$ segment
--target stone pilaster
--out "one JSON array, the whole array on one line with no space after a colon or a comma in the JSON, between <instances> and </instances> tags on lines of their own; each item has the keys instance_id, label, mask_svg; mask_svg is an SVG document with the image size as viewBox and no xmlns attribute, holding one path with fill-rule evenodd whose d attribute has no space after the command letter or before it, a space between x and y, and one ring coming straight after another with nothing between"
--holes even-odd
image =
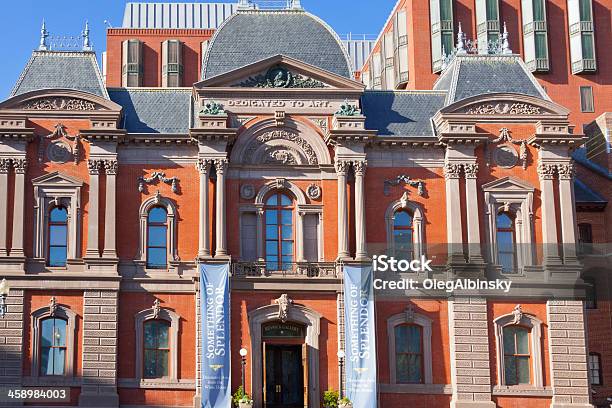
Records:
<instances>
[{"instance_id":1,"label":"stone pilaster","mask_svg":"<svg viewBox=\"0 0 612 408\"><path fill-rule=\"evenodd\" d=\"M201 353L202 336L201 329L201 304L200 306L201 297L198 280L195 283L195 297L196 299L195 304L196 314L195 318L196 324L196 336L195 349L196 369L195 378L196 392L194 397L193 406L196 408L201 408L201 368L202 370Z\"/></svg>"},{"instance_id":2,"label":"stone pilaster","mask_svg":"<svg viewBox=\"0 0 612 408\"><path fill-rule=\"evenodd\" d=\"M353 166L355 174L355 214L356 250L355 259L362 260L367 258L366 241L366 225L365 202L365 176L367 163L364 159L359 161L354 161Z\"/></svg>"},{"instance_id":3,"label":"stone pilaster","mask_svg":"<svg viewBox=\"0 0 612 408\"><path fill-rule=\"evenodd\" d=\"M104 160L103 164L106 176L105 201L105 216L104 243L103 258L117 258L116 243L116 201L117 197L116 184L116 177L118 169L118 162L115 158L114 160Z\"/></svg>"},{"instance_id":4,"label":"stone pilaster","mask_svg":"<svg viewBox=\"0 0 612 408\"><path fill-rule=\"evenodd\" d=\"M565 263L577 263L576 250L576 215L574 191L574 176L575 170L572 162L557 165L557 169L559 178L559 192L561 228L561 233L563 245L563 257Z\"/></svg>"},{"instance_id":5,"label":"stone pilaster","mask_svg":"<svg viewBox=\"0 0 612 408\"><path fill-rule=\"evenodd\" d=\"M444 171L446 191L447 236L448 246L448 259L450 263L465 263L465 258L463 252L463 244L461 214L460 193L460 179L461 163L447 160L444 166Z\"/></svg>"},{"instance_id":6,"label":"stone pilaster","mask_svg":"<svg viewBox=\"0 0 612 408\"><path fill-rule=\"evenodd\" d=\"M4 317L0 321L0 388L8 386L20 385L22 381L22 362L24 358L23 350L24 328L24 290L11 289L6 300L8 310Z\"/></svg>"},{"instance_id":7,"label":"stone pilaster","mask_svg":"<svg viewBox=\"0 0 612 408\"><path fill-rule=\"evenodd\" d=\"M21 158L19 159L12 159L12 162L15 174L14 204L13 217L13 221L12 242L10 254L11 257L24 257L24 224L25 186L25 175L27 168L28 162L26 158Z\"/></svg>"},{"instance_id":8,"label":"stone pilaster","mask_svg":"<svg viewBox=\"0 0 612 408\"><path fill-rule=\"evenodd\" d=\"M227 256L227 237L226 232L227 228L226 223L226 201L225 197L226 181L226 173L228 166L228 159L215 159L215 168L217 177L216 196L216 246L215 257L223 257Z\"/></svg>"},{"instance_id":9,"label":"stone pilaster","mask_svg":"<svg viewBox=\"0 0 612 408\"><path fill-rule=\"evenodd\" d=\"M541 195L541 210L544 258L544 264L558 264L560 263L557 233L556 212L554 194L554 185L555 165L543 163L540 159L537 170L539 175Z\"/></svg>"},{"instance_id":10,"label":"stone pilaster","mask_svg":"<svg viewBox=\"0 0 612 408\"><path fill-rule=\"evenodd\" d=\"M451 408L495 408L495 404L491 400L491 388L487 308L486 299L470 297L453 299L448 302L450 348L451 360L451 376L453 392L451 402Z\"/></svg>"},{"instance_id":11,"label":"stone pilaster","mask_svg":"<svg viewBox=\"0 0 612 408\"><path fill-rule=\"evenodd\" d=\"M118 291L98 291L92 290L84 292L83 345L82 377L83 384L79 400L79 406L98 407L116 407L119 403L117 391L118 313Z\"/></svg>"},{"instance_id":12,"label":"stone pilaster","mask_svg":"<svg viewBox=\"0 0 612 408\"><path fill-rule=\"evenodd\" d=\"M467 215L468 249L468 258L470 263L484 263L482 255L480 233L480 224L479 226L480 215L478 203L478 190L477 183L478 163L467 163L463 165L466 182L466 207Z\"/></svg>"},{"instance_id":13,"label":"stone pilaster","mask_svg":"<svg viewBox=\"0 0 612 408\"><path fill-rule=\"evenodd\" d=\"M210 257L211 253L210 248L210 243L209 232L210 228L209 215L209 181L211 161L206 159L199 159L196 167L200 175L199 186L199 244L198 257L203 258Z\"/></svg>"},{"instance_id":14,"label":"stone pilaster","mask_svg":"<svg viewBox=\"0 0 612 408\"><path fill-rule=\"evenodd\" d=\"M335 165L338 182L338 231L338 259L344 259L349 257L348 242L348 218L347 177L350 166L350 162L346 161L336 161Z\"/></svg>"},{"instance_id":15,"label":"stone pilaster","mask_svg":"<svg viewBox=\"0 0 612 408\"><path fill-rule=\"evenodd\" d=\"M89 178L89 194L88 217L88 230L86 254L86 258L96 258L100 257L99 244L99 229L99 176L101 164L102 164L100 160L88 160Z\"/></svg>"},{"instance_id":16,"label":"stone pilaster","mask_svg":"<svg viewBox=\"0 0 612 408\"><path fill-rule=\"evenodd\" d=\"M559 301L547 301L547 313L549 340L549 353L551 364L551 380L553 392L553 399L550 408L582 408L593 407L589 402L590 391L588 377L584 308L581 301Z\"/></svg>"},{"instance_id":17,"label":"stone pilaster","mask_svg":"<svg viewBox=\"0 0 612 408\"><path fill-rule=\"evenodd\" d=\"M8 174L10 166L10 159L4 158L0 160L0 197L4 197L4 199L0 200L0 256L8 256L7 241L7 226L8 204Z\"/></svg>"}]
</instances>

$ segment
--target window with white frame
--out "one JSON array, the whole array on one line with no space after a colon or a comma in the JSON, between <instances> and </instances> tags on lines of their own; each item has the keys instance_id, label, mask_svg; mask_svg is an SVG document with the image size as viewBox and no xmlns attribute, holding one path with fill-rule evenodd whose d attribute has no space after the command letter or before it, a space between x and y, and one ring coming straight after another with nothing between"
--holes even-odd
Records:
<instances>
[{"instance_id":1,"label":"window with white frame","mask_svg":"<svg viewBox=\"0 0 612 408\"><path fill-rule=\"evenodd\" d=\"M140 233L139 254L138 263L150 269L166 269L173 262L178 260L176 241L176 220L177 215L176 208L173 202L167 198L163 197L158 193L154 196L149 198L143 202L139 210L140 216Z\"/></svg>"},{"instance_id":2,"label":"window with white frame","mask_svg":"<svg viewBox=\"0 0 612 408\"><path fill-rule=\"evenodd\" d=\"M424 254L424 224L422 207L414 202L407 202L403 200L399 200L394 202L388 207L385 215L387 231L387 244L389 254L402 259L415 259Z\"/></svg>"}]
</instances>

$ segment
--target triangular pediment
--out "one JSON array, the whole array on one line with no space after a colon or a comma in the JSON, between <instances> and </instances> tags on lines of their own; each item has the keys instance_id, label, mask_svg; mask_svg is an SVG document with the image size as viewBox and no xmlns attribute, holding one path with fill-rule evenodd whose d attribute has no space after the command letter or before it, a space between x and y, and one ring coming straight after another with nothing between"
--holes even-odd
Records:
<instances>
[{"instance_id":1,"label":"triangular pediment","mask_svg":"<svg viewBox=\"0 0 612 408\"><path fill-rule=\"evenodd\" d=\"M34 112L73 113L90 113L99 112L119 114L122 108L121 106L105 98L86 92L69 89L42 89L20 94L12 97L0 103L0 110L16 110L30 113Z\"/></svg>"},{"instance_id":2,"label":"triangular pediment","mask_svg":"<svg viewBox=\"0 0 612 408\"><path fill-rule=\"evenodd\" d=\"M75 178L59 172L53 172L36 178L31 181L34 186L59 186L76 187L80 187L84 184L82 181Z\"/></svg>"},{"instance_id":3,"label":"triangular pediment","mask_svg":"<svg viewBox=\"0 0 612 408\"><path fill-rule=\"evenodd\" d=\"M501 179L495 180L486 184L482 185L482 190L486 192L501 191L509 192L513 191L528 192L534 192L534 187L525 181L510 176Z\"/></svg>"},{"instance_id":4,"label":"triangular pediment","mask_svg":"<svg viewBox=\"0 0 612 408\"><path fill-rule=\"evenodd\" d=\"M196 89L209 88L231 88L236 90L259 89L272 89L276 91L286 89L292 90L299 89L315 89L319 90L334 89L341 89L362 91L365 86L361 83L344 77L292 58L281 55L277 55L240 68L199 82L194 85Z\"/></svg>"}]
</instances>

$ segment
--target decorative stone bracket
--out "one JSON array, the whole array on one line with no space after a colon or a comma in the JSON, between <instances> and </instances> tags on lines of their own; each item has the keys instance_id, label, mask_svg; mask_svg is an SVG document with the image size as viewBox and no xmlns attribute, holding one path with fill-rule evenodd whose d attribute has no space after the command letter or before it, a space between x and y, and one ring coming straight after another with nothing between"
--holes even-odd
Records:
<instances>
[{"instance_id":1,"label":"decorative stone bracket","mask_svg":"<svg viewBox=\"0 0 612 408\"><path fill-rule=\"evenodd\" d=\"M145 189L145 184L152 184L158 181L171 185L172 192L177 193L178 191L178 185L179 181L180 181L178 177L167 178L164 172L155 172L148 178L142 176L138 177L138 190L143 193Z\"/></svg>"},{"instance_id":2,"label":"decorative stone bracket","mask_svg":"<svg viewBox=\"0 0 612 408\"><path fill-rule=\"evenodd\" d=\"M424 196L425 192L425 182L422 180L413 180L408 176L403 174L398 176L394 179L388 179L384 181L384 195L389 197L391 187L399 185L400 183L404 183L404 184L412 187L416 187L419 196Z\"/></svg>"}]
</instances>

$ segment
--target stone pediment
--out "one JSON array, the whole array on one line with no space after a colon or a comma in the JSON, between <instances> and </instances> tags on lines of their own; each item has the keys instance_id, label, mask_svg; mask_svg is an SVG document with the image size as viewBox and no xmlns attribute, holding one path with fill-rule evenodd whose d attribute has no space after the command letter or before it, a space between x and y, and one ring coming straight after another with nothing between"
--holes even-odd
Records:
<instances>
[{"instance_id":1,"label":"stone pediment","mask_svg":"<svg viewBox=\"0 0 612 408\"><path fill-rule=\"evenodd\" d=\"M0 104L0 110L12 110L25 111L28 113L60 112L65 113L94 113L101 112L118 114L121 110L121 106L109 100L96 95L85 92L67 89L49 89L33 91L18 95L8 99Z\"/></svg>"},{"instance_id":2,"label":"stone pediment","mask_svg":"<svg viewBox=\"0 0 612 408\"><path fill-rule=\"evenodd\" d=\"M505 192L513 191L517 191L526 192L524 191L532 192L534 191L534 187L525 181L518 179L514 177L506 177L501 179L495 180L486 184L482 185L482 190L486 192L504 191Z\"/></svg>"},{"instance_id":3,"label":"stone pediment","mask_svg":"<svg viewBox=\"0 0 612 408\"><path fill-rule=\"evenodd\" d=\"M497 94L487 94L470 97L454 103L443 108L440 112L444 114L464 115L470 117L501 118L517 117L533 119L537 119L540 117L566 117L570 112L565 108L549 100L521 94L501 93Z\"/></svg>"},{"instance_id":4,"label":"stone pediment","mask_svg":"<svg viewBox=\"0 0 612 408\"><path fill-rule=\"evenodd\" d=\"M36 178L31 181L34 186L57 186L76 187L80 187L84 184L82 181L72 177L59 172L53 172Z\"/></svg>"},{"instance_id":5,"label":"stone pediment","mask_svg":"<svg viewBox=\"0 0 612 408\"><path fill-rule=\"evenodd\" d=\"M360 91L364 90L364 85L359 82L349 79L289 57L278 55L221 75L204 80L195 84L195 89L210 88L231 88L235 90L254 88L265 90L317 89L321 90L342 89Z\"/></svg>"}]
</instances>

